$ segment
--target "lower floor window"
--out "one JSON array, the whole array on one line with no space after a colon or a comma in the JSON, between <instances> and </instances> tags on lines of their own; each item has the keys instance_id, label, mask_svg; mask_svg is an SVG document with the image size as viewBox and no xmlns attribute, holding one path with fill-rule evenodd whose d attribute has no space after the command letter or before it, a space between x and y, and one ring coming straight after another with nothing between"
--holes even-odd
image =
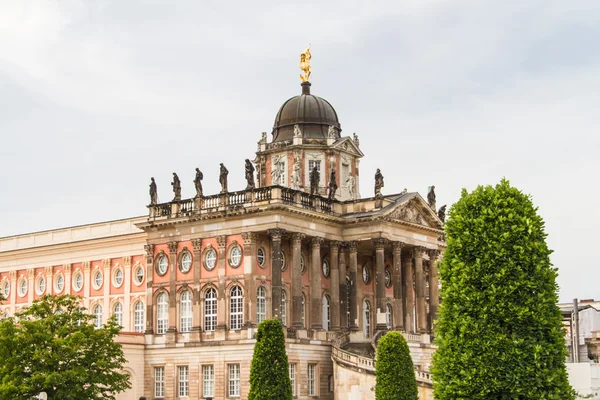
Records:
<instances>
[{"instance_id":1,"label":"lower floor window","mask_svg":"<svg viewBox=\"0 0 600 400\"><path fill-rule=\"evenodd\" d=\"M292 395L296 397L296 364L290 362L289 367L289 374L291 385L292 391Z\"/></svg>"},{"instance_id":2,"label":"lower floor window","mask_svg":"<svg viewBox=\"0 0 600 400\"><path fill-rule=\"evenodd\" d=\"M164 397L165 388L164 375L164 367L155 367L154 369L155 381L155 397Z\"/></svg>"},{"instance_id":3,"label":"lower floor window","mask_svg":"<svg viewBox=\"0 0 600 400\"><path fill-rule=\"evenodd\" d=\"M187 397L189 394L189 382L188 384L189 371L188 366L179 366L178 369L178 393L179 397Z\"/></svg>"},{"instance_id":4,"label":"lower floor window","mask_svg":"<svg viewBox=\"0 0 600 400\"><path fill-rule=\"evenodd\" d=\"M205 365L202 367L203 373L203 397L207 398L208 397L214 397L214 365Z\"/></svg>"},{"instance_id":5,"label":"lower floor window","mask_svg":"<svg viewBox=\"0 0 600 400\"><path fill-rule=\"evenodd\" d=\"M308 364L308 395L311 396L316 396L316 375L317 365L315 364Z\"/></svg>"},{"instance_id":6,"label":"lower floor window","mask_svg":"<svg viewBox=\"0 0 600 400\"><path fill-rule=\"evenodd\" d=\"M229 381L228 390L229 396L240 396L240 364L229 364Z\"/></svg>"}]
</instances>

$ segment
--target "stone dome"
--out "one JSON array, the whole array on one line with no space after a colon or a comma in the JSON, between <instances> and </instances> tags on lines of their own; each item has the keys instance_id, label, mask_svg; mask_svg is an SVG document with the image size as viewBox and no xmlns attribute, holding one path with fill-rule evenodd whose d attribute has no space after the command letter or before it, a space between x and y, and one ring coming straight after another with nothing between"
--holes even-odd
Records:
<instances>
[{"instance_id":1,"label":"stone dome","mask_svg":"<svg viewBox=\"0 0 600 400\"><path fill-rule=\"evenodd\" d=\"M303 138L308 138L323 139L327 138L329 126L334 126L338 137L340 137L341 127L336 111L328 101L320 97L316 96L310 94L310 83L305 81L302 85L302 94L288 99L280 108L275 119L272 133L273 137L273 142L289 140L292 140L294 133L294 125L298 124L302 133Z\"/></svg>"}]
</instances>

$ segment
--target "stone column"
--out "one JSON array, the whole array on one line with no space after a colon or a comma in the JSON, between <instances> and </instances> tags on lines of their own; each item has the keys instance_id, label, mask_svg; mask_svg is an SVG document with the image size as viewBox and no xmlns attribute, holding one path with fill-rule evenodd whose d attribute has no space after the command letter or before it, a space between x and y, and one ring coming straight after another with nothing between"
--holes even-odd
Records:
<instances>
[{"instance_id":1,"label":"stone column","mask_svg":"<svg viewBox=\"0 0 600 400\"><path fill-rule=\"evenodd\" d=\"M83 296L84 307L89 310L90 294L91 290L90 267L90 261L86 261L82 263L83 268L84 284L84 298Z\"/></svg>"},{"instance_id":2,"label":"stone column","mask_svg":"<svg viewBox=\"0 0 600 400\"><path fill-rule=\"evenodd\" d=\"M192 326L190 334L190 342L195 342L200 341L201 324L200 319L201 312L200 291L201 290L200 283L201 261L201 254L202 238L191 239L193 254L193 262L192 266L193 270L193 280L192 319Z\"/></svg>"},{"instance_id":3,"label":"stone column","mask_svg":"<svg viewBox=\"0 0 600 400\"><path fill-rule=\"evenodd\" d=\"M340 243L336 241L332 241L330 244L330 273L331 277L330 288L331 295L330 312L330 321L331 321L329 329L333 331L339 331L340 327L340 284L339 286L340 279L339 266L338 268L339 249Z\"/></svg>"},{"instance_id":4,"label":"stone column","mask_svg":"<svg viewBox=\"0 0 600 400\"><path fill-rule=\"evenodd\" d=\"M403 255L401 263L402 263L403 284L404 294L404 302L405 328L406 332L415 333L414 304L414 287L412 258L409 254Z\"/></svg>"},{"instance_id":5,"label":"stone column","mask_svg":"<svg viewBox=\"0 0 600 400\"><path fill-rule=\"evenodd\" d=\"M358 319L357 284L357 242L348 242L349 255L349 259L350 297L349 311L350 325L350 331L359 331Z\"/></svg>"},{"instance_id":6,"label":"stone column","mask_svg":"<svg viewBox=\"0 0 600 400\"><path fill-rule=\"evenodd\" d=\"M439 275L437 261L438 257L440 253L439 250L430 250L429 253L430 260L429 277L429 323L428 325L430 333L434 331L434 322L437 318L437 314L439 306Z\"/></svg>"},{"instance_id":7,"label":"stone column","mask_svg":"<svg viewBox=\"0 0 600 400\"><path fill-rule=\"evenodd\" d=\"M311 329L322 330L322 305L321 290L322 286L321 271L322 266L320 252L320 247L324 240L323 238L317 237L313 237L311 241L312 246L311 271L310 283L311 291L311 301L310 299L311 307Z\"/></svg>"},{"instance_id":8,"label":"stone column","mask_svg":"<svg viewBox=\"0 0 600 400\"><path fill-rule=\"evenodd\" d=\"M267 231L271 238L272 260L271 271L272 275L271 278L272 294L271 298L272 314L272 318L275 318L281 321L281 301L282 279L282 261L281 242L283 231L282 229L271 229Z\"/></svg>"},{"instance_id":9,"label":"stone column","mask_svg":"<svg viewBox=\"0 0 600 400\"><path fill-rule=\"evenodd\" d=\"M415 284L416 300L417 322L417 329L419 333L425 333L427 330L426 305L425 300L425 276L423 266L423 260L424 248L420 247L416 247L413 251L413 254L415 266Z\"/></svg>"},{"instance_id":10,"label":"stone column","mask_svg":"<svg viewBox=\"0 0 600 400\"><path fill-rule=\"evenodd\" d=\"M225 289L226 291L226 244L227 236L223 235L220 235L216 237L218 245L218 257L217 261L218 271L218 282L217 305L217 321L216 330L226 330L228 325L227 316L228 314L226 296Z\"/></svg>"},{"instance_id":11,"label":"stone column","mask_svg":"<svg viewBox=\"0 0 600 400\"><path fill-rule=\"evenodd\" d=\"M154 270L153 266L154 258L154 245L145 245L144 247L146 254L146 325L146 329L145 334L153 335L153 329L154 316L153 305L153 274ZM89 273L87 271L86 282L86 288L89 284ZM86 269L89 271L89 267Z\"/></svg>"},{"instance_id":12,"label":"stone column","mask_svg":"<svg viewBox=\"0 0 600 400\"><path fill-rule=\"evenodd\" d=\"M169 323L166 341L168 343L176 341L176 333L178 329L177 307L176 284L177 258L177 254L178 242L173 241L168 243L169 257L169 304L168 319Z\"/></svg>"},{"instance_id":13,"label":"stone column","mask_svg":"<svg viewBox=\"0 0 600 400\"><path fill-rule=\"evenodd\" d=\"M245 326L250 327L254 327L257 325L256 300L256 293L255 282L253 274L254 273L255 255L256 233L249 232L242 233L244 249L243 250L244 279L245 291L244 301L245 319Z\"/></svg>"},{"instance_id":14,"label":"stone column","mask_svg":"<svg viewBox=\"0 0 600 400\"><path fill-rule=\"evenodd\" d=\"M383 331L387 330L386 321L386 307L385 284L385 270L384 247L387 240L382 238L378 238L373 240L375 248L375 283L376 305L375 309L376 315L376 331Z\"/></svg>"},{"instance_id":15,"label":"stone column","mask_svg":"<svg viewBox=\"0 0 600 400\"><path fill-rule=\"evenodd\" d=\"M346 245L341 245L339 249L339 285L340 307L340 328L345 331L348 327L348 305L347 301L348 297L346 281Z\"/></svg>"},{"instance_id":16,"label":"stone column","mask_svg":"<svg viewBox=\"0 0 600 400\"><path fill-rule=\"evenodd\" d=\"M64 266L63 264L64 276L64 294L70 294L71 292L71 275L72 277L71 270L71 264L65 264Z\"/></svg>"},{"instance_id":17,"label":"stone column","mask_svg":"<svg viewBox=\"0 0 600 400\"><path fill-rule=\"evenodd\" d=\"M400 331L404 330L403 294L401 259L401 249L404 243L397 241L392 243L393 257L393 273L392 277L394 301L394 310L393 321L394 329Z\"/></svg>"},{"instance_id":18,"label":"stone column","mask_svg":"<svg viewBox=\"0 0 600 400\"><path fill-rule=\"evenodd\" d=\"M292 327L296 329L304 329L302 318L302 307L303 297L302 292L301 250L302 240L306 235L299 233L294 233L292 236L292 261L293 263L291 272L292 276L291 288L292 306Z\"/></svg>"},{"instance_id":19,"label":"stone column","mask_svg":"<svg viewBox=\"0 0 600 400\"><path fill-rule=\"evenodd\" d=\"M133 331L131 324L131 314L130 310L131 296L131 257L126 255L123 259L124 266L123 270L124 272L123 281L124 288L123 311L123 331L128 332Z\"/></svg>"}]
</instances>

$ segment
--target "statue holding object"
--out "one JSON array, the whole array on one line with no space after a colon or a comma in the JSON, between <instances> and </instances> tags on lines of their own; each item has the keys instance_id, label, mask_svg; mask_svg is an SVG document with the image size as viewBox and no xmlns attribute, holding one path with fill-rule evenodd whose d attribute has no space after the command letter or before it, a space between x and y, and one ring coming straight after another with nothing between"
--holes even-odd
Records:
<instances>
[{"instance_id":1,"label":"statue holding object","mask_svg":"<svg viewBox=\"0 0 600 400\"><path fill-rule=\"evenodd\" d=\"M255 169L253 165L249 159L245 159L245 177L247 181L247 185L246 190L253 190L255 189L255 185L254 176Z\"/></svg>"},{"instance_id":2,"label":"statue holding object","mask_svg":"<svg viewBox=\"0 0 600 400\"><path fill-rule=\"evenodd\" d=\"M171 184L173 188L174 196L173 201L180 201L181 199L181 182L176 173L174 171L173 176L173 180Z\"/></svg>"},{"instance_id":3,"label":"statue holding object","mask_svg":"<svg viewBox=\"0 0 600 400\"><path fill-rule=\"evenodd\" d=\"M313 195L318 194L320 179L320 173L316 165L315 165L310 173L309 177L310 181L310 194Z\"/></svg>"},{"instance_id":4,"label":"statue holding object","mask_svg":"<svg viewBox=\"0 0 600 400\"><path fill-rule=\"evenodd\" d=\"M329 188L328 199L329 200L331 201L335 199L335 194L338 187L336 180L336 175L335 170L332 169L330 176L330 179L328 187Z\"/></svg>"},{"instance_id":5,"label":"statue holding object","mask_svg":"<svg viewBox=\"0 0 600 400\"><path fill-rule=\"evenodd\" d=\"M428 192L427 199L430 207L435 211L436 209L436 201L435 186L433 185L428 188Z\"/></svg>"},{"instance_id":6,"label":"statue holding object","mask_svg":"<svg viewBox=\"0 0 600 400\"><path fill-rule=\"evenodd\" d=\"M203 189L202 185L203 173L198 169L200 168L196 168L196 173L194 181L194 183L196 191L196 197L198 198L203 196Z\"/></svg>"},{"instance_id":7,"label":"statue holding object","mask_svg":"<svg viewBox=\"0 0 600 400\"><path fill-rule=\"evenodd\" d=\"M227 193L228 191L228 181L227 183L228 177L228 172L229 172L222 162L221 164L220 162L220 170L219 181L221 185L221 193Z\"/></svg>"},{"instance_id":8,"label":"statue holding object","mask_svg":"<svg viewBox=\"0 0 600 400\"><path fill-rule=\"evenodd\" d=\"M150 205L155 205L158 203L157 188L154 177L151 177L150 190L149 189L150 199Z\"/></svg>"},{"instance_id":9,"label":"statue holding object","mask_svg":"<svg viewBox=\"0 0 600 400\"><path fill-rule=\"evenodd\" d=\"M375 175L375 185L374 189L375 195L376 198L380 198L383 197L381 191L381 190L384 186L384 178L379 168L378 168Z\"/></svg>"}]
</instances>

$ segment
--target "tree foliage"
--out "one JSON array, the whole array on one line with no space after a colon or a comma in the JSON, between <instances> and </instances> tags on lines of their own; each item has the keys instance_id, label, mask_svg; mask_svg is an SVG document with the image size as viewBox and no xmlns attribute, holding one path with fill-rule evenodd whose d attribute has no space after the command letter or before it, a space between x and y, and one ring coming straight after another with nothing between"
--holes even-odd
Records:
<instances>
[{"instance_id":1,"label":"tree foliage","mask_svg":"<svg viewBox=\"0 0 600 400\"><path fill-rule=\"evenodd\" d=\"M418 400L418 391L413 363L407 343L402 334L396 331L392 331L385 334L379 341L377 346L376 365L376 379L375 394L377 400Z\"/></svg>"},{"instance_id":2,"label":"tree foliage","mask_svg":"<svg viewBox=\"0 0 600 400\"><path fill-rule=\"evenodd\" d=\"M268 319L259 324L251 367L250 376L250 391L248 397L249 400L292 400L292 395L291 381L289 377L288 362L285 346L285 341L283 327L280 321L276 319Z\"/></svg>"},{"instance_id":3,"label":"tree foliage","mask_svg":"<svg viewBox=\"0 0 600 400\"><path fill-rule=\"evenodd\" d=\"M446 226L447 247L440 269L442 300L436 333L437 350L433 362L434 395L436 400L570 400L576 398L568 382L565 364L566 349L557 296L556 271L550 261L543 221L529 197L510 185L508 181L503 180L496 186L479 187L470 194L463 190L461 198L452 208Z\"/></svg>"},{"instance_id":4,"label":"tree foliage","mask_svg":"<svg viewBox=\"0 0 600 400\"><path fill-rule=\"evenodd\" d=\"M0 399L29 399L43 392L47 394L47 399L82 400L102 398L107 399L115 399L114 395L130 387L128 375L120 372L125 361L121 345L113 340L120 330L114 319L110 319L102 328L96 329L92 322L92 318L80 304L80 299L69 295L57 296L45 295L27 308L13 316L0 321Z\"/></svg>"}]
</instances>

